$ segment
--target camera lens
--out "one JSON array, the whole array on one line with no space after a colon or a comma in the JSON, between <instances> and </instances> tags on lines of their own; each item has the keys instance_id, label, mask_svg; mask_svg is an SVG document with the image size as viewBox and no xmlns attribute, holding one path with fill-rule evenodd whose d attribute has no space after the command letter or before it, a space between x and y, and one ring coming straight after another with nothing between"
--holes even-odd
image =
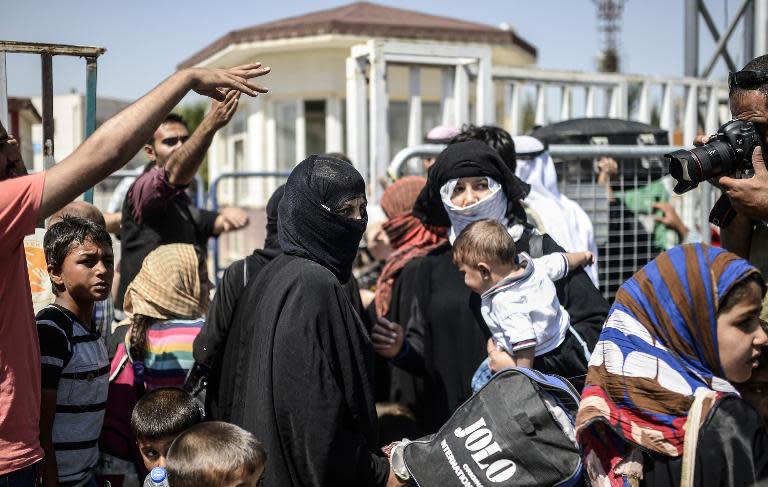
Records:
<instances>
[{"instance_id":1,"label":"camera lens","mask_svg":"<svg viewBox=\"0 0 768 487\"><path fill-rule=\"evenodd\" d=\"M670 161L669 167L670 175L678 182L673 191L679 194L692 190L701 182L717 175L728 172L735 158L735 153L728 143L718 140L714 141L701 147L694 148L690 151L680 150L665 155Z\"/></svg>"}]
</instances>

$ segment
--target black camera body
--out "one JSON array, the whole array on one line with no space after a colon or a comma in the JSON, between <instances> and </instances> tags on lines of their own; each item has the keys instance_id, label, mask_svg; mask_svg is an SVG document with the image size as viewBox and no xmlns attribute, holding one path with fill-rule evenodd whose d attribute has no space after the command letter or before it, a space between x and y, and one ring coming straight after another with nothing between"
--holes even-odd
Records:
<instances>
[{"instance_id":1,"label":"black camera body","mask_svg":"<svg viewBox=\"0 0 768 487\"><path fill-rule=\"evenodd\" d=\"M665 155L669 160L669 174L678 182L674 188L675 193L682 194L695 188L701 182L719 175L731 175L743 178L750 177L754 174L751 159L753 151L760 143L760 139L752 122L737 120L731 120L720 127L715 135L705 145L689 150L679 150Z\"/></svg>"}]
</instances>

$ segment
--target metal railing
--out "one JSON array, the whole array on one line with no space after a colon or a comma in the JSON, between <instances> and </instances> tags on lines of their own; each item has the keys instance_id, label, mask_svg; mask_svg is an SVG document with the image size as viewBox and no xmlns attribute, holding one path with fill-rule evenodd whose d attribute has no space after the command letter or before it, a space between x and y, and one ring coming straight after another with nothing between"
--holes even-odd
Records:
<instances>
[{"instance_id":1,"label":"metal railing","mask_svg":"<svg viewBox=\"0 0 768 487\"><path fill-rule=\"evenodd\" d=\"M53 56L65 56L84 57L86 61L86 93L84 138L88 138L95 130L96 124L97 58L106 52L105 48L99 47L8 41L0 41L0 120L7 128L8 124L7 82L6 53L40 54L42 69L42 103L43 135L43 152L45 169L54 164L54 129L53 106L53 75L52 60ZM93 188L86 191L84 198L87 202L93 202Z\"/></svg>"},{"instance_id":2,"label":"metal railing","mask_svg":"<svg viewBox=\"0 0 768 487\"><path fill-rule=\"evenodd\" d=\"M223 173L217 176L211 183L208 196L211 211L218 211L219 207L218 191L221 181L228 179L259 178L288 178L291 172L267 171L261 172L251 172ZM218 287L220 280L220 265L219 252L220 248L219 243L219 236L213 236L211 243L211 252L213 256L213 266L215 283Z\"/></svg>"}]
</instances>

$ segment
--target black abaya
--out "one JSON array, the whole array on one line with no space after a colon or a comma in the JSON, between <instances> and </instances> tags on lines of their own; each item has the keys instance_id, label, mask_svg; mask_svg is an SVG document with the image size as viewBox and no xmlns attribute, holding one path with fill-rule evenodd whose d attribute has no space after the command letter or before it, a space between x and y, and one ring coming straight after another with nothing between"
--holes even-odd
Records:
<instances>
[{"instance_id":1,"label":"black abaya","mask_svg":"<svg viewBox=\"0 0 768 487\"><path fill-rule=\"evenodd\" d=\"M387 459L371 454L377 447L376 415L369 375L372 356L370 339L342 286L328 269L308 259L282 254L265 267L258 277L249 283L240 299L250 306L239 306L235 313L233 326L245 330L240 336L240 346L249 351L239 366L243 374L234 386L235 394L231 421L252 432L264 443L269 455L265 478L266 485L285 486L377 486L386 484L389 469Z\"/></svg>"}]
</instances>

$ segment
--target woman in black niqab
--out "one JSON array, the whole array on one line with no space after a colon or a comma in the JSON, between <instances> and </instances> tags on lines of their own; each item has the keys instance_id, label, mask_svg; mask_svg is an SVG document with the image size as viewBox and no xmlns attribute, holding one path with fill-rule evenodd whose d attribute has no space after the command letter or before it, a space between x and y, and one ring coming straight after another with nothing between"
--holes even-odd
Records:
<instances>
[{"instance_id":1,"label":"woman in black niqab","mask_svg":"<svg viewBox=\"0 0 768 487\"><path fill-rule=\"evenodd\" d=\"M246 323L240 345L250 350L249 356L243 358L232 411L232 422L254 433L269 451L269 465L265 473L265 484L283 486L384 486L390 473L387 460L372 453L377 448L376 417L369 371L372 357L370 340L341 283L349 280L355 255L366 225L364 180L347 162L320 156L311 156L296 167L289 178L278 211L278 235L283 254L274 259L246 287L242 299L248 306L237 306L234 321Z\"/></svg>"}]
</instances>

